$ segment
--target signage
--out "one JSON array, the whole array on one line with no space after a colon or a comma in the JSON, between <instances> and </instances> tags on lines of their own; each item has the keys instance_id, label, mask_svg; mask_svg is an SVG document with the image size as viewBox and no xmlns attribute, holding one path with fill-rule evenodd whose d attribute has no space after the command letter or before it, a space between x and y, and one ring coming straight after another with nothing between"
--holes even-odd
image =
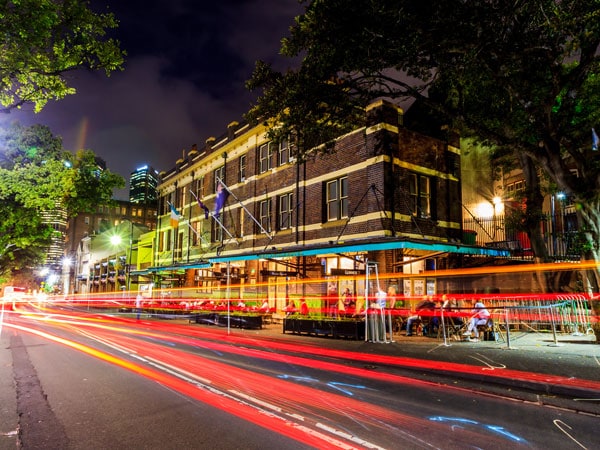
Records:
<instances>
[{"instance_id":1,"label":"signage","mask_svg":"<svg viewBox=\"0 0 600 450\"><path fill-rule=\"evenodd\" d=\"M331 275L334 276L344 276L359 275L363 275L365 274L365 270L355 269L333 269L332 267L331 271Z\"/></svg>"},{"instance_id":2,"label":"signage","mask_svg":"<svg viewBox=\"0 0 600 450\"><path fill-rule=\"evenodd\" d=\"M277 277L296 277L298 273L297 271L277 271L265 270L261 270L261 272L260 272L262 276Z\"/></svg>"}]
</instances>

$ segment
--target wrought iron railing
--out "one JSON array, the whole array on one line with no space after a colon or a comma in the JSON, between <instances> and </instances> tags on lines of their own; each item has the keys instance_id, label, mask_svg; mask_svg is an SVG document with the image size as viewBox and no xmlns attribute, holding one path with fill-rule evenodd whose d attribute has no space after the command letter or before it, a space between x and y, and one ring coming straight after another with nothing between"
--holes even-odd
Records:
<instances>
[{"instance_id":1,"label":"wrought iron railing","mask_svg":"<svg viewBox=\"0 0 600 450\"><path fill-rule=\"evenodd\" d=\"M505 216L499 215L491 218L482 218L468 217L463 219L464 243L472 243L476 245L510 249L513 257L528 258L533 258L530 241L527 233L519 230L506 221ZM577 231L570 226L567 230L565 216L556 216L546 215L540 223L543 238L550 257L556 260L563 260L574 261L579 260L580 256L572 250L576 248Z\"/></svg>"}]
</instances>

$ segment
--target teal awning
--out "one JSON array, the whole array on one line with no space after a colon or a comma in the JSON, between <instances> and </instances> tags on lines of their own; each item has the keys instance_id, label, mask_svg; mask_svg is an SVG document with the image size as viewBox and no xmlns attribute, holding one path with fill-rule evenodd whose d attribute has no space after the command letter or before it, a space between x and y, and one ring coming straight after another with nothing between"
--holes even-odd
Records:
<instances>
[{"instance_id":1,"label":"teal awning","mask_svg":"<svg viewBox=\"0 0 600 450\"><path fill-rule=\"evenodd\" d=\"M177 264L168 266L159 266L151 267L143 271L132 271L131 274L146 274L164 272L174 272L179 270L196 269L202 269L211 267L212 263L207 261L196 261L194 262Z\"/></svg>"},{"instance_id":2,"label":"teal awning","mask_svg":"<svg viewBox=\"0 0 600 450\"><path fill-rule=\"evenodd\" d=\"M408 249L434 252L453 253L494 257L510 257L510 250L454 243L434 242L422 240L404 239L391 239L382 241L350 242L330 243L316 246L279 249L272 247L260 253L241 253L212 257L208 258L211 263L217 263L262 259L270 259L348 253L363 253L369 251L374 251L398 249Z\"/></svg>"}]
</instances>

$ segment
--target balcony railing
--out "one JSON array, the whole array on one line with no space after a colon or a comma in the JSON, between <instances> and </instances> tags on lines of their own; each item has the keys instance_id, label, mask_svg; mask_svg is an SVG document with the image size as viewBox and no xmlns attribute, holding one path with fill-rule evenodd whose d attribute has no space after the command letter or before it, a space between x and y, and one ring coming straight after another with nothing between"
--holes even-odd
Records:
<instances>
[{"instance_id":1,"label":"balcony railing","mask_svg":"<svg viewBox=\"0 0 600 450\"><path fill-rule=\"evenodd\" d=\"M505 216L500 215L492 218L463 218L463 229L465 233L464 243L474 243L475 245L510 249L512 256L524 258L533 258L529 237L525 232L516 229L506 222ZM546 215L539 225L542 231L542 235L550 257L556 260L578 261L581 256L572 250L576 247L577 231L572 225L573 219L565 215Z\"/></svg>"}]
</instances>

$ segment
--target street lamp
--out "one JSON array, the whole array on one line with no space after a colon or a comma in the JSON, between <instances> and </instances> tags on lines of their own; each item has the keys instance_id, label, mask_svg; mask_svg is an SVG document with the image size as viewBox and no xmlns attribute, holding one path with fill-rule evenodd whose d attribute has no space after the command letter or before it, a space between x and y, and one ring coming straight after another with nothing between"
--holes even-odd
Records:
<instances>
[{"instance_id":1,"label":"street lamp","mask_svg":"<svg viewBox=\"0 0 600 450\"><path fill-rule=\"evenodd\" d=\"M129 238L129 246L125 250L124 270L125 280L125 286L123 286L124 290L130 291L130 275L132 259L133 241L134 224L132 221L128 221L130 226L128 234ZM122 235L118 232L117 232L110 236L110 242L113 247L120 247L124 242Z\"/></svg>"}]
</instances>

